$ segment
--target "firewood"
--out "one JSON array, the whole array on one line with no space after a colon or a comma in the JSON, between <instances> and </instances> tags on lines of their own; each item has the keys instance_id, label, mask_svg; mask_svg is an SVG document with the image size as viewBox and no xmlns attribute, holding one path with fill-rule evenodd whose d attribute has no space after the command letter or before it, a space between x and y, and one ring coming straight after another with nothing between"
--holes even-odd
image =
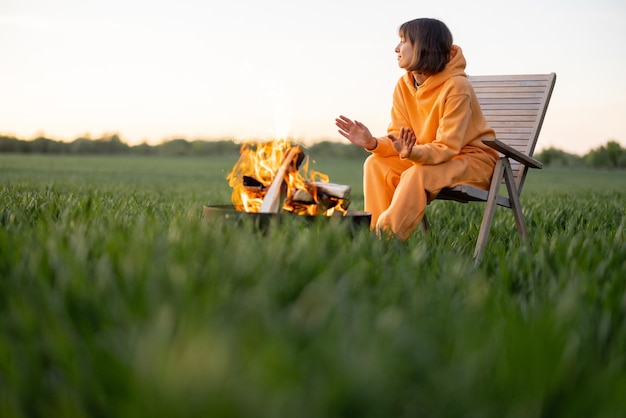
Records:
<instances>
[{"instance_id":1,"label":"firewood","mask_svg":"<svg viewBox=\"0 0 626 418\"><path fill-rule=\"evenodd\" d=\"M301 152L301 147L295 146L289 149L274 177L265 195L259 212L264 213L278 213L281 206L282 187L285 176L292 165L297 158Z\"/></svg>"},{"instance_id":2,"label":"firewood","mask_svg":"<svg viewBox=\"0 0 626 418\"><path fill-rule=\"evenodd\" d=\"M345 185L334 183L321 182L311 182L310 184L316 187L318 190L323 192L329 196L341 199L345 199L350 197L351 192L351 188L349 185Z\"/></svg>"},{"instance_id":3,"label":"firewood","mask_svg":"<svg viewBox=\"0 0 626 418\"><path fill-rule=\"evenodd\" d=\"M293 194L291 199L295 202L307 204L311 204L315 203L315 201L313 197L307 190L303 189L297 189Z\"/></svg>"},{"instance_id":4,"label":"firewood","mask_svg":"<svg viewBox=\"0 0 626 418\"><path fill-rule=\"evenodd\" d=\"M244 175L243 178L243 184L244 188L248 189L259 190L263 190L267 188L260 182L253 177Z\"/></svg>"}]
</instances>

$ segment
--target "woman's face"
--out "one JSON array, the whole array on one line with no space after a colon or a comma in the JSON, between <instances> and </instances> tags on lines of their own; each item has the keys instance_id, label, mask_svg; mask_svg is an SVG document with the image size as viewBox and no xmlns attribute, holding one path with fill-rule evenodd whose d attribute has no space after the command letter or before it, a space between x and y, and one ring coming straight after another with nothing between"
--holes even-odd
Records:
<instances>
[{"instance_id":1,"label":"woman's face","mask_svg":"<svg viewBox=\"0 0 626 418\"><path fill-rule=\"evenodd\" d=\"M410 41L400 34L400 41L396 47L395 51L397 55L398 62L398 66L403 69L407 69L413 61L413 57L414 51L413 47Z\"/></svg>"}]
</instances>

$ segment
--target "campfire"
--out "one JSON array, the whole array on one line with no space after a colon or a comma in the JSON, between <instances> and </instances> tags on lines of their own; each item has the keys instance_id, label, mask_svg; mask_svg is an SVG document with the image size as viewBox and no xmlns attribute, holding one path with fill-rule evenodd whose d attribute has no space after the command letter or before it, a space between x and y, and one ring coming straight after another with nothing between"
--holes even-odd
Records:
<instances>
[{"instance_id":1,"label":"campfire","mask_svg":"<svg viewBox=\"0 0 626 418\"><path fill-rule=\"evenodd\" d=\"M349 209L351 186L330 183L328 175L309 169L309 159L299 146L293 145L286 140L276 140L262 143L245 143L241 146L239 159L233 167L227 178L232 189L232 203L237 210L250 213L278 213L282 211L301 215L318 216L346 215Z\"/></svg>"}]
</instances>

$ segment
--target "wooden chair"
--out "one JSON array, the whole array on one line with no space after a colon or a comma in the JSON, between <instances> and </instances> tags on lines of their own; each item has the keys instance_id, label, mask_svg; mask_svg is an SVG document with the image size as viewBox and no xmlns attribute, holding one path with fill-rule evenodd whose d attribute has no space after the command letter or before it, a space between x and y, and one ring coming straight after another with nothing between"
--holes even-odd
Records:
<instances>
[{"instance_id":1,"label":"wooden chair","mask_svg":"<svg viewBox=\"0 0 626 418\"><path fill-rule=\"evenodd\" d=\"M520 196L528 168L542 168L542 163L532 158L556 79L556 73L544 74L480 76L473 76L469 78L475 90L488 124L495 130L497 138L483 138L482 142L499 151L500 156L496 164L489 191L465 185L443 189L435 199L450 200L465 203L478 201L486 204L474 254L476 264L479 264L482 258L495 212L496 205L511 209L519 235L524 242L530 242L521 207ZM504 182L508 195L500 195L500 186ZM423 225L424 229L428 229L428 221L424 216Z\"/></svg>"}]
</instances>

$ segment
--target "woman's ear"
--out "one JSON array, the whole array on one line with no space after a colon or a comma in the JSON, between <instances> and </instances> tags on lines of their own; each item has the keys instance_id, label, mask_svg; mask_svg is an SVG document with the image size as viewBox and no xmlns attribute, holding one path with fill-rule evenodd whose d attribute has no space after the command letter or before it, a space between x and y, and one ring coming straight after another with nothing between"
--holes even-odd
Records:
<instances>
[{"instance_id":1,"label":"woman's ear","mask_svg":"<svg viewBox=\"0 0 626 418\"><path fill-rule=\"evenodd\" d=\"M458 51L458 49L453 46L450 50L449 55L449 60L453 59L456 55Z\"/></svg>"}]
</instances>

